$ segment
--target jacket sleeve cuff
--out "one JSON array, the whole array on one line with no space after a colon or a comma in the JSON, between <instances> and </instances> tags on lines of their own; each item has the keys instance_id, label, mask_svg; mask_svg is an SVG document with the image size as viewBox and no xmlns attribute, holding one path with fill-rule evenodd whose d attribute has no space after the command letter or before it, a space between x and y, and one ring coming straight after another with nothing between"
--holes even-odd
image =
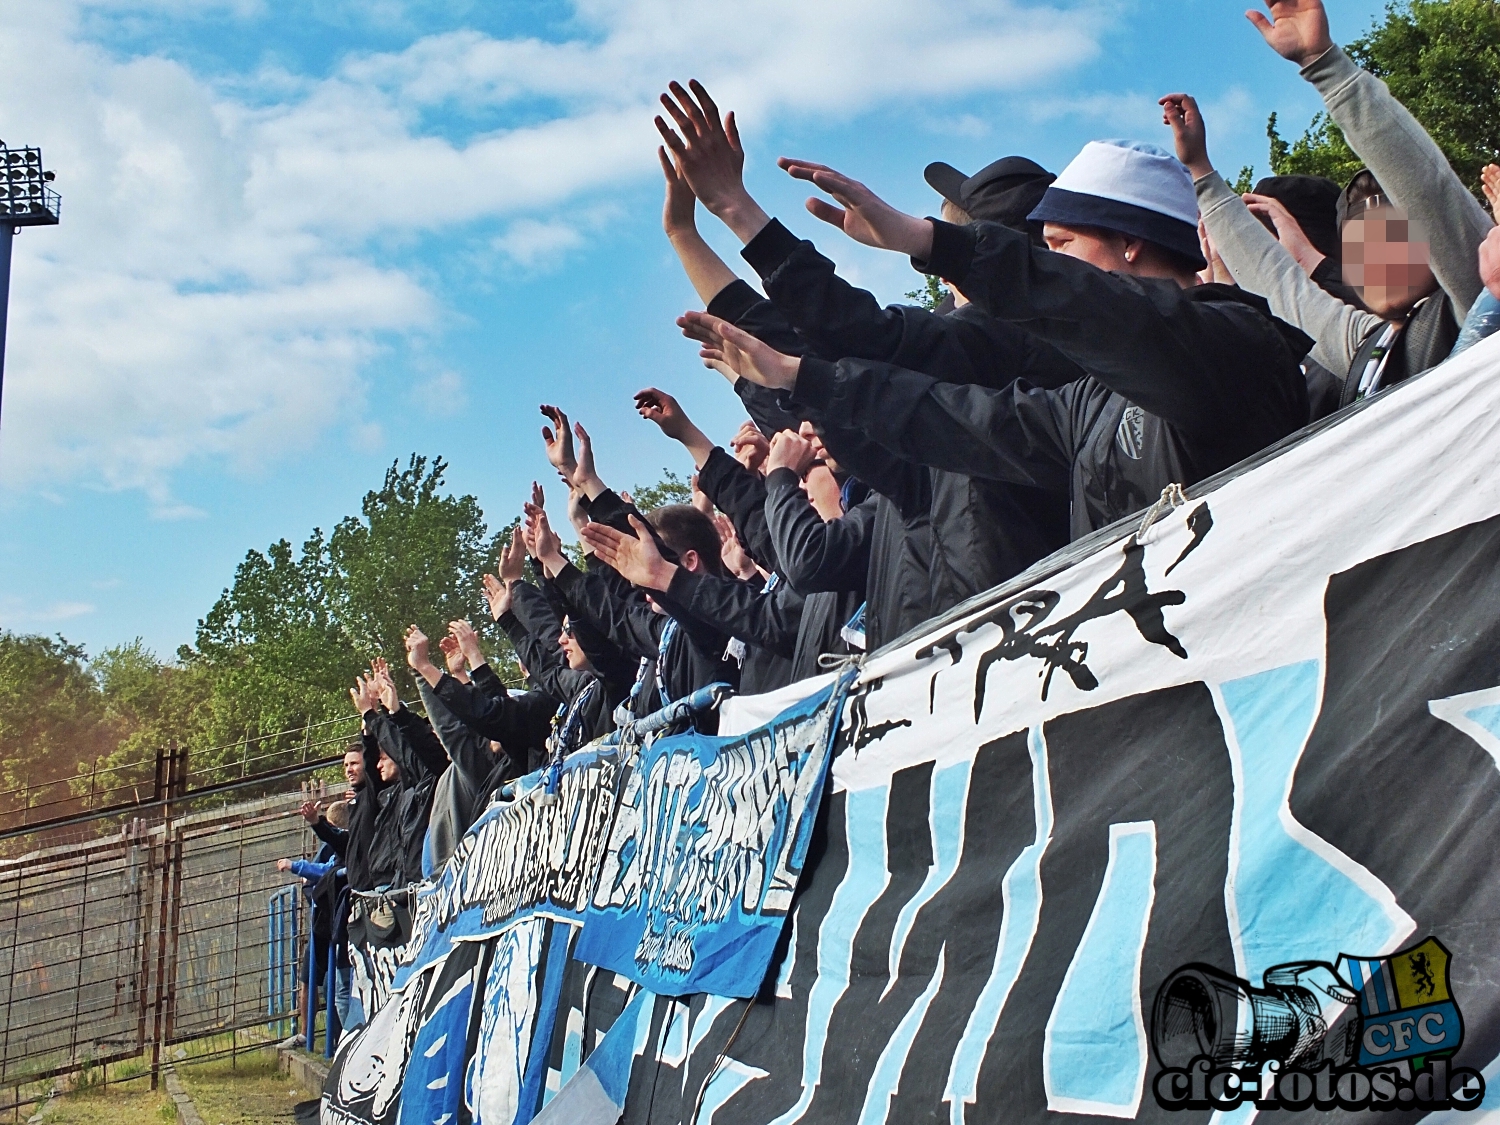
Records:
<instances>
[{"instance_id":1,"label":"jacket sleeve cuff","mask_svg":"<svg viewBox=\"0 0 1500 1125\"><path fill-rule=\"evenodd\" d=\"M769 278L791 255L802 242L777 220L773 218L742 250L741 255L762 279Z\"/></svg>"},{"instance_id":2,"label":"jacket sleeve cuff","mask_svg":"<svg viewBox=\"0 0 1500 1125\"><path fill-rule=\"evenodd\" d=\"M912 266L919 271L959 284L967 277L975 251L976 235L971 226L958 226L930 217L933 227L933 242L930 258L925 262L912 258Z\"/></svg>"},{"instance_id":3,"label":"jacket sleeve cuff","mask_svg":"<svg viewBox=\"0 0 1500 1125\"><path fill-rule=\"evenodd\" d=\"M1312 84L1326 100L1340 88L1357 77L1362 69L1336 44L1300 69L1302 77Z\"/></svg>"},{"instance_id":4,"label":"jacket sleeve cuff","mask_svg":"<svg viewBox=\"0 0 1500 1125\"><path fill-rule=\"evenodd\" d=\"M752 307L765 299L748 282L737 278L718 292L708 304L706 310L709 314L732 323L737 323Z\"/></svg>"},{"instance_id":5,"label":"jacket sleeve cuff","mask_svg":"<svg viewBox=\"0 0 1500 1125\"><path fill-rule=\"evenodd\" d=\"M793 398L797 401L816 408L827 408L833 399L837 381L837 370L834 363L806 354L800 360L796 385L793 391Z\"/></svg>"}]
</instances>

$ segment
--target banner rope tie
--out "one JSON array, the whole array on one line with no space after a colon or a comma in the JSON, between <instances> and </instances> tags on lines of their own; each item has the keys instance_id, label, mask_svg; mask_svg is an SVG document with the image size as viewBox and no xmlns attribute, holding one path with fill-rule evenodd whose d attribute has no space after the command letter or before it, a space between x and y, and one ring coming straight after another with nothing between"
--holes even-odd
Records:
<instances>
[{"instance_id":1,"label":"banner rope tie","mask_svg":"<svg viewBox=\"0 0 1500 1125\"><path fill-rule=\"evenodd\" d=\"M1136 545L1144 545L1144 537L1152 525L1167 511L1188 504L1183 487L1180 483L1172 483L1164 487L1159 498L1147 511L1135 536Z\"/></svg>"}]
</instances>

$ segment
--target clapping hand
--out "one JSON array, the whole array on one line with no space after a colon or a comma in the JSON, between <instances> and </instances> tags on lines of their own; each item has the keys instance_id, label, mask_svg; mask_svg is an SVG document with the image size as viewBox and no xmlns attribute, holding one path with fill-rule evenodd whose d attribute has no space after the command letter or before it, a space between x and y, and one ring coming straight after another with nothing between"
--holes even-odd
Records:
<instances>
[{"instance_id":1,"label":"clapping hand","mask_svg":"<svg viewBox=\"0 0 1500 1125\"><path fill-rule=\"evenodd\" d=\"M453 641L471 668L477 668L485 662L478 636L469 621L460 619L449 623L449 636L444 639Z\"/></svg>"},{"instance_id":2,"label":"clapping hand","mask_svg":"<svg viewBox=\"0 0 1500 1125\"><path fill-rule=\"evenodd\" d=\"M769 222L769 216L755 203L743 185L744 152L732 110L721 121L718 107L700 82L693 80L688 83L691 93L676 81L669 84L670 93L661 95L660 101L676 125L676 131L659 115L654 122L673 159L674 170L704 207L726 224L745 243Z\"/></svg>"},{"instance_id":3,"label":"clapping hand","mask_svg":"<svg viewBox=\"0 0 1500 1125\"><path fill-rule=\"evenodd\" d=\"M574 451L572 433L567 415L558 407L542 403L539 411L550 420L551 425L542 427L541 431L549 463L567 480L572 480L578 470L578 462Z\"/></svg>"},{"instance_id":4,"label":"clapping hand","mask_svg":"<svg viewBox=\"0 0 1500 1125\"><path fill-rule=\"evenodd\" d=\"M350 690L351 699L357 712L362 715L374 709L380 701L377 685L373 676L369 677L355 676L355 687Z\"/></svg>"},{"instance_id":5,"label":"clapping hand","mask_svg":"<svg viewBox=\"0 0 1500 1125\"><path fill-rule=\"evenodd\" d=\"M378 692L380 702L388 712L395 713L402 706L396 686L387 662L383 657L378 657L371 663L372 680Z\"/></svg>"},{"instance_id":6,"label":"clapping hand","mask_svg":"<svg viewBox=\"0 0 1500 1125\"><path fill-rule=\"evenodd\" d=\"M445 658L445 663L448 673L456 678L465 671L465 658L457 640L452 635L445 635L439 639L439 647Z\"/></svg>"}]
</instances>

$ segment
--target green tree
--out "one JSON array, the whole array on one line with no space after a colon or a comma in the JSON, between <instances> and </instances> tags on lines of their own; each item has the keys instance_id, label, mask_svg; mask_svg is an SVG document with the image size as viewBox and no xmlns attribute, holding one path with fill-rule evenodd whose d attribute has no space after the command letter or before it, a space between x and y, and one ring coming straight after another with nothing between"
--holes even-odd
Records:
<instances>
[{"instance_id":1,"label":"green tree","mask_svg":"<svg viewBox=\"0 0 1500 1125\"><path fill-rule=\"evenodd\" d=\"M948 288L936 276L926 275L923 288L907 292L903 295L913 304L931 311L936 309L949 294Z\"/></svg>"},{"instance_id":2,"label":"green tree","mask_svg":"<svg viewBox=\"0 0 1500 1125\"><path fill-rule=\"evenodd\" d=\"M659 507L675 504L687 504L691 502L691 481L668 468L662 468L663 476L657 483L649 485L638 485L631 490L631 497L636 507L642 512L649 512Z\"/></svg>"},{"instance_id":3,"label":"green tree","mask_svg":"<svg viewBox=\"0 0 1500 1125\"><path fill-rule=\"evenodd\" d=\"M0 811L13 812L29 802L23 787L54 786L31 794L29 804L48 803L69 798L67 779L76 773L79 760L88 760L112 744L113 731L98 684L89 671L85 649L62 638L6 632L0 632L0 789ZM46 817L64 810L45 806L37 815Z\"/></svg>"},{"instance_id":4,"label":"green tree","mask_svg":"<svg viewBox=\"0 0 1500 1125\"><path fill-rule=\"evenodd\" d=\"M1500 0L1410 0L1388 6L1383 19L1346 48L1354 62L1386 81L1394 96L1422 123L1462 179L1482 202L1478 173L1483 166L1500 158ZM1343 184L1361 166L1336 125L1320 112L1302 137L1288 144L1277 134L1275 114L1268 123L1272 170L1277 174L1324 174Z\"/></svg>"}]
</instances>

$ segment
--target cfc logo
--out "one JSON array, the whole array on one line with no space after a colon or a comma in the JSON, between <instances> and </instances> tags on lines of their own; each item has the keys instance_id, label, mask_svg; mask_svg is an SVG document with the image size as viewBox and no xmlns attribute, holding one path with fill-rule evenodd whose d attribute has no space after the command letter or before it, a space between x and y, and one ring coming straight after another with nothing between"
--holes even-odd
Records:
<instances>
[{"instance_id":1,"label":"cfc logo","mask_svg":"<svg viewBox=\"0 0 1500 1125\"><path fill-rule=\"evenodd\" d=\"M1484 1099L1484 1076L1450 1062L1464 1040L1462 1017L1449 985L1449 951L1433 936L1416 945L1383 957L1340 956L1336 966L1323 962L1288 963L1265 970L1262 988L1203 964L1190 964L1171 974L1159 989L1152 1009L1151 1040L1161 1069L1153 1081L1153 1095L1163 1109L1232 1109L1250 1100L1260 1109L1476 1109Z\"/></svg>"}]
</instances>

